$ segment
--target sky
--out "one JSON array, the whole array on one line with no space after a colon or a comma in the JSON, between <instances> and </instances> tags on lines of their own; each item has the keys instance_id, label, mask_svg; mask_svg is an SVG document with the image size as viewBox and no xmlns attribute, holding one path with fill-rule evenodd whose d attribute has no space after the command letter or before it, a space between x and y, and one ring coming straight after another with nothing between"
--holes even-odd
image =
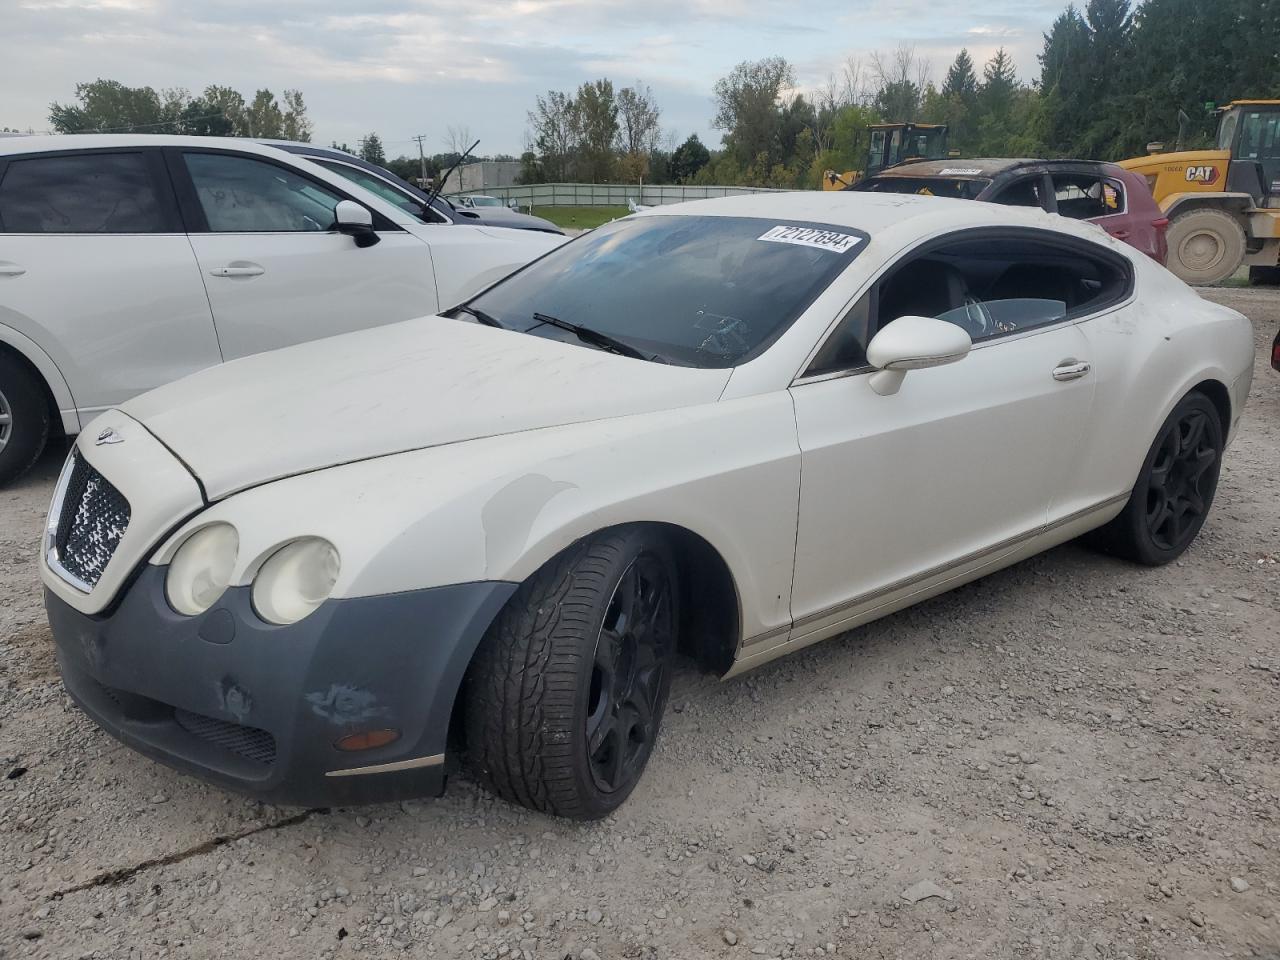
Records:
<instances>
[{"instance_id":1,"label":"sky","mask_svg":"<svg viewBox=\"0 0 1280 960\"><path fill-rule=\"evenodd\" d=\"M850 58L869 65L872 53L910 43L939 82L958 50L966 46L979 66L1001 45L1012 54L1023 80L1035 78L1043 34L1065 6L1065 0L989 0L981 6L917 0L792 0L274 0L0 0L0 126L46 131L50 101L73 102L75 83L106 77L131 86L184 87L195 93L211 82L234 87L250 98L257 88L302 90L314 126L313 141L355 143L370 130L382 137L388 157L417 152L411 137L424 133L427 153L448 150L450 127L469 130L481 154L520 153L525 143L526 115L540 92L574 89L583 82L608 76L618 88L640 82L650 85L662 112L663 129L678 142L694 132L711 146L720 144L720 132L712 129L714 82L739 62L779 54L794 64L801 89L817 88Z\"/></svg>"}]
</instances>

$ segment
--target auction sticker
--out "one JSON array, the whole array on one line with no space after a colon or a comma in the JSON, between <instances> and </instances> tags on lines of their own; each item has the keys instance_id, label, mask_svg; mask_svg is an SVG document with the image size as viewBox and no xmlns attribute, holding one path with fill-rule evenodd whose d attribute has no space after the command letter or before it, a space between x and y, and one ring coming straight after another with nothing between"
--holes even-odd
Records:
<instances>
[{"instance_id":1,"label":"auction sticker","mask_svg":"<svg viewBox=\"0 0 1280 960\"><path fill-rule=\"evenodd\" d=\"M939 176L966 176L977 175L982 172L980 168L945 168L939 171Z\"/></svg>"},{"instance_id":2,"label":"auction sticker","mask_svg":"<svg viewBox=\"0 0 1280 960\"><path fill-rule=\"evenodd\" d=\"M846 253L861 242L862 238L854 235L812 227L778 225L772 228L757 239L763 241L793 244L817 248L837 253Z\"/></svg>"}]
</instances>

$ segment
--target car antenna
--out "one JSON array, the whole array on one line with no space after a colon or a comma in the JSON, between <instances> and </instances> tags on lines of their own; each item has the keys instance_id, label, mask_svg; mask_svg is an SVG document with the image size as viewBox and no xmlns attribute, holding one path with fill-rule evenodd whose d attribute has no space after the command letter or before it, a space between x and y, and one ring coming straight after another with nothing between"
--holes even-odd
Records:
<instances>
[{"instance_id":1,"label":"car antenna","mask_svg":"<svg viewBox=\"0 0 1280 960\"><path fill-rule=\"evenodd\" d=\"M443 186L449 177L474 150L478 145L480 141L478 138L458 159L440 179L429 194L426 206L430 207L439 196L442 191Z\"/></svg>"}]
</instances>

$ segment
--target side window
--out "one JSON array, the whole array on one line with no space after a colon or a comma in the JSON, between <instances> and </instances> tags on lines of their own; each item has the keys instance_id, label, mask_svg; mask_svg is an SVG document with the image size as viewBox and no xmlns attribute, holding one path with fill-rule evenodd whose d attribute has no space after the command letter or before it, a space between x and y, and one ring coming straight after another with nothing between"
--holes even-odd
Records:
<instances>
[{"instance_id":1,"label":"side window","mask_svg":"<svg viewBox=\"0 0 1280 960\"><path fill-rule=\"evenodd\" d=\"M334 207L343 198L322 185L280 166L245 156L218 154L188 153L183 157L211 232L319 232L334 229Z\"/></svg>"},{"instance_id":2,"label":"side window","mask_svg":"<svg viewBox=\"0 0 1280 960\"><path fill-rule=\"evenodd\" d=\"M1040 175L1034 175L1019 180L999 190L997 194L991 198L992 202L1006 205L1044 208L1043 179Z\"/></svg>"},{"instance_id":3,"label":"side window","mask_svg":"<svg viewBox=\"0 0 1280 960\"><path fill-rule=\"evenodd\" d=\"M326 169L355 183L403 210L429 223L447 222L444 217L432 209L428 215L424 210L423 203L415 197L406 193L391 183L369 172L338 161L332 161L307 157Z\"/></svg>"},{"instance_id":4,"label":"side window","mask_svg":"<svg viewBox=\"0 0 1280 960\"><path fill-rule=\"evenodd\" d=\"M804 376L815 376L866 365L865 344L869 342L868 328L869 324L871 295L863 296L840 321L824 343L807 370Z\"/></svg>"},{"instance_id":5,"label":"side window","mask_svg":"<svg viewBox=\"0 0 1280 960\"><path fill-rule=\"evenodd\" d=\"M1092 175L1082 174L1054 173L1052 179L1059 214L1072 219L1091 219L1116 213L1123 209L1118 205L1119 195L1119 185Z\"/></svg>"},{"instance_id":6,"label":"side window","mask_svg":"<svg viewBox=\"0 0 1280 960\"><path fill-rule=\"evenodd\" d=\"M915 315L935 317L962 326L976 342L1026 331L1101 310L1125 297L1130 287L1130 271L1125 261L1102 254L1093 255L1079 245L1021 235L987 236L944 243L898 267L878 283L873 331L902 316Z\"/></svg>"},{"instance_id":7,"label":"side window","mask_svg":"<svg viewBox=\"0 0 1280 960\"><path fill-rule=\"evenodd\" d=\"M10 161L0 185L0 231L11 233L95 233L118 234L168 232L175 229L158 197L148 158L140 153L86 153L68 156L37 157Z\"/></svg>"}]
</instances>

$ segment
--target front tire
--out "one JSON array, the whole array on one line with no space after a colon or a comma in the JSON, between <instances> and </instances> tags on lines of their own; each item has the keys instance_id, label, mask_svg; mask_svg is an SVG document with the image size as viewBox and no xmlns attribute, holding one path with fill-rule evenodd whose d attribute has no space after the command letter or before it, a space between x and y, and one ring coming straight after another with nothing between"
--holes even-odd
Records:
<instances>
[{"instance_id":1,"label":"front tire","mask_svg":"<svg viewBox=\"0 0 1280 960\"><path fill-rule=\"evenodd\" d=\"M1217 408L1205 395L1194 391L1181 400L1163 424L1145 460L1137 482L1122 513L1092 536L1095 546L1143 565L1156 566L1174 561L1191 545L1204 523L1216 492L1224 443L1224 431Z\"/></svg>"},{"instance_id":2,"label":"front tire","mask_svg":"<svg viewBox=\"0 0 1280 960\"><path fill-rule=\"evenodd\" d=\"M40 383L23 365L7 354L0 352L0 486L16 479L33 465L45 446L50 430L50 410Z\"/></svg>"},{"instance_id":3,"label":"front tire","mask_svg":"<svg viewBox=\"0 0 1280 960\"><path fill-rule=\"evenodd\" d=\"M491 627L469 670L464 705L468 766L480 782L503 799L546 813L581 820L601 819L617 808L636 786L652 751L667 697L679 621L679 599L675 560L666 542L647 527L625 527L581 541L550 562L522 585Z\"/></svg>"},{"instance_id":4,"label":"front tire","mask_svg":"<svg viewBox=\"0 0 1280 960\"><path fill-rule=\"evenodd\" d=\"M1208 285L1218 283L1232 276L1241 267L1246 249L1246 238L1243 228L1236 218L1220 210L1209 208L1200 208L1175 216L1170 223L1167 234L1168 253L1167 264L1169 269L1188 284Z\"/></svg>"}]
</instances>

